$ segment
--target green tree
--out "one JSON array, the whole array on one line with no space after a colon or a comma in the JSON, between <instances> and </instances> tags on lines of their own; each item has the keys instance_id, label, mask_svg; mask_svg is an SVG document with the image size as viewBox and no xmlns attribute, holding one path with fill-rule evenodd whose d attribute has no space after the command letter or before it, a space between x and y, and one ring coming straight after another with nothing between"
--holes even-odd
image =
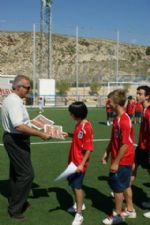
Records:
<instances>
[{"instance_id":1,"label":"green tree","mask_svg":"<svg viewBox=\"0 0 150 225\"><path fill-rule=\"evenodd\" d=\"M129 83L124 83L123 85L123 89L127 91L128 92L131 86L131 84Z\"/></svg>"},{"instance_id":2,"label":"green tree","mask_svg":"<svg viewBox=\"0 0 150 225\"><path fill-rule=\"evenodd\" d=\"M57 81L56 86L56 88L60 94L66 94L67 91L69 91L70 87L69 83L65 80L59 80L61 81Z\"/></svg>"},{"instance_id":3,"label":"green tree","mask_svg":"<svg viewBox=\"0 0 150 225\"><path fill-rule=\"evenodd\" d=\"M150 55L150 47L149 45L146 49L146 55Z\"/></svg>"},{"instance_id":4,"label":"green tree","mask_svg":"<svg viewBox=\"0 0 150 225\"><path fill-rule=\"evenodd\" d=\"M98 94L98 93L101 88L101 84L97 82L95 82L95 81L91 83L90 86L90 91L91 89L90 94Z\"/></svg>"}]
</instances>

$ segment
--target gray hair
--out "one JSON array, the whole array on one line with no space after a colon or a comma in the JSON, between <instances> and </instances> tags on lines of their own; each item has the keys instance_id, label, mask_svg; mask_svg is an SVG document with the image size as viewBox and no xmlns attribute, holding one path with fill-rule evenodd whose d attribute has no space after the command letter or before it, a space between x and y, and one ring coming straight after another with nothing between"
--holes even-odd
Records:
<instances>
[{"instance_id":1,"label":"gray hair","mask_svg":"<svg viewBox=\"0 0 150 225\"><path fill-rule=\"evenodd\" d=\"M12 89L15 90L17 86L24 84L22 82L22 80L29 80L30 82L30 78L24 75L17 75L14 80L12 85Z\"/></svg>"}]
</instances>

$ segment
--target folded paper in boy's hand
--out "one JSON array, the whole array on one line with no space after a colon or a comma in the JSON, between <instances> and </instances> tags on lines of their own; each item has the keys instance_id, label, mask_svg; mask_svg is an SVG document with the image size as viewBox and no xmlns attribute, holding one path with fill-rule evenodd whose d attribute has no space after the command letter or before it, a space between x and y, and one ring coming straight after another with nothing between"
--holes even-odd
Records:
<instances>
[{"instance_id":1,"label":"folded paper in boy's hand","mask_svg":"<svg viewBox=\"0 0 150 225\"><path fill-rule=\"evenodd\" d=\"M44 130L45 132L50 134L52 138L60 139L64 139L63 133L62 135L63 130L62 126L55 125L51 125L47 124L44 126Z\"/></svg>"},{"instance_id":2,"label":"folded paper in boy's hand","mask_svg":"<svg viewBox=\"0 0 150 225\"><path fill-rule=\"evenodd\" d=\"M47 125L51 125L54 124L54 121L50 120L44 116L42 115L38 115L38 116L31 120L30 122L31 126L39 130L45 129L44 128L44 127L47 123Z\"/></svg>"}]
</instances>

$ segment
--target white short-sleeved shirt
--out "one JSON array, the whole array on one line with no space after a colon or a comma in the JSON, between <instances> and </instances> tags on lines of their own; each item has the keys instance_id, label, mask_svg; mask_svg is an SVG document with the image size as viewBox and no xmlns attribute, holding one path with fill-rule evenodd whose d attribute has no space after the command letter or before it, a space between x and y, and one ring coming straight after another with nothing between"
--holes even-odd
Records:
<instances>
[{"instance_id":1,"label":"white short-sleeved shirt","mask_svg":"<svg viewBox=\"0 0 150 225\"><path fill-rule=\"evenodd\" d=\"M16 126L23 124L28 124L29 120L29 115L24 104L23 105L23 100L16 94L14 93L12 93L8 95L3 102L2 107L1 115L2 119L2 124L5 131L11 133L22 133L16 130Z\"/></svg>"}]
</instances>

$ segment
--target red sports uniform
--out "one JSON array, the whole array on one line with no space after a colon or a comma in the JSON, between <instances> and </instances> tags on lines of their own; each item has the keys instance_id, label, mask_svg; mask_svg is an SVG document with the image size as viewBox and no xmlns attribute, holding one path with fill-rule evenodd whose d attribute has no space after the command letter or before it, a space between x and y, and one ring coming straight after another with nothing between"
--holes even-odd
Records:
<instances>
[{"instance_id":1,"label":"red sports uniform","mask_svg":"<svg viewBox=\"0 0 150 225\"><path fill-rule=\"evenodd\" d=\"M93 133L91 124L88 120L86 123L82 123L82 122L76 124L72 140L72 142L70 150L68 162L73 162L76 166L80 165L84 157L85 153L87 150L92 152L93 150ZM84 166L84 168L83 172L85 172L87 168L89 160L87 160Z\"/></svg>"},{"instance_id":2,"label":"red sports uniform","mask_svg":"<svg viewBox=\"0 0 150 225\"><path fill-rule=\"evenodd\" d=\"M142 120L140 128L139 137L139 141L138 145L140 149L141 150L146 151L144 150L148 151L149 147L150 133L149 134L150 126L150 106L146 108L145 108L143 113Z\"/></svg>"},{"instance_id":3,"label":"red sports uniform","mask_svg":"<svg viewBox=\"0 0 150 225\"><path fill-rule=\"evenodd\" d=\"M135 101L133 100L130 101L129 100L126 108L126 111L128 115L133 115L135 111Z\"/></svg>"},{"instance_id":4,"label":"red sports uniform","mask_svg":"<svg viewBox=\"0 0 150 225\"><path fill-rule=\"evenodd\" d=\"M110 99L106 100L106 111L107 113L112 112L112 108L110 106L110 100L108 100Z\"/></svg>"},{"instance_id":5,"label":"red sports uniform","mask_svg":"<svg viewBox=\"0 0 150 225\"><path fill-rule=\"evenodd\" d=\"M140 102L136 101L135 104L135 112L142 112L143 108L142 109L142 104Z\"/></svg>"},{"instance_id":6,"label":"red sports uniform","mask_svg":"<svg viewBox=\"0 0 150 225\"><path fill-rule=\"evenodd\" d=\"M111 140L111 152L112 164L113 162L117 156L119 150L123 144L127 144L128 145L127 150L124 156L120 161L119 165L129 166L133 165L134 161L134 132L132 124L130 119L127 113L123 113L119 118L117 117L113 120L113 124Z\"/></svg>"}]
</instances>

